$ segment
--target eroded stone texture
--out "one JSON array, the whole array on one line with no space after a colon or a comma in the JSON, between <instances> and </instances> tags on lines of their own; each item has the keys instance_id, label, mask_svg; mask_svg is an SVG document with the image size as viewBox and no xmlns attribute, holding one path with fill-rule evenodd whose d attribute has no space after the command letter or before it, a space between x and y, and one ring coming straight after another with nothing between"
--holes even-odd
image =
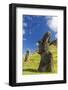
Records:
<instances>
[{"instance_id":1,"label":"eroded stone texture","mask_svg":"<svg viewBox=\"0 0 68 90\"><path fill-rule=\"evenodd\" d=\"M41 40L40 42L39 40L39 53L38 51L39 55L40 53L41 59L39 66L38 71L43 72L52 72L53 62L52 54L49 50L49 42L51 41L49 41L51 34L52 33L49 32L45 33L45 34Z\"/></svg>"}]
</instances>

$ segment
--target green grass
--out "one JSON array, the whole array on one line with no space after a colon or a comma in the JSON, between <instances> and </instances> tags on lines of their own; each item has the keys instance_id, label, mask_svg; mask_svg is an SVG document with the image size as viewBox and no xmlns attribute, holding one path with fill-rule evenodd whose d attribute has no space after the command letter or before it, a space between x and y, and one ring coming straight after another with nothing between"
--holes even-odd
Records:
<instances>
[{"instance_id":1,"label":"green grass","mask_svg":"<svg viewBox=\"0 0 68 90\"><path fill-rule=\"evenodd\" d=\"M32 74L30 75L35 74L42 74L42 72L39 72L37 71L39 66L41 56L40 58L40 55L36 52L32 54L31 53L27 62L24 62L24 58L23 57L23 61L22 65L23 63L22 67L23 65L22 74L27 75L28 75ZM50 47L50 51L52 52L53 58L53 72L50 73L57 73L57 47L52 45ZM43 74L47 74L45 71Z\"/></svg>"}]
</instances>

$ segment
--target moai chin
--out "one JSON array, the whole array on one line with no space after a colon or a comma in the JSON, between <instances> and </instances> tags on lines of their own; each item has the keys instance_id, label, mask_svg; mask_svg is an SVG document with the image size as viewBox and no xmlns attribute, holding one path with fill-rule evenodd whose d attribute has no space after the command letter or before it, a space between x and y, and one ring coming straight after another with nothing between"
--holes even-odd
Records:
<instances>
[{"instance_id":1,"label":"moai chin","mask_svg":"<svg viewBox=\"0 0 68 90\"><path fill-rule=\"evenodd\" d=\"M42 38L38 43L39 43L39 52L38 53L40 54L41 58L40 64L38 70L38 71L43 72L52 72L53 62L52 54L49 50L49 41L51 34L50 32L46 32Z\"/></svg>"}]
</instances>

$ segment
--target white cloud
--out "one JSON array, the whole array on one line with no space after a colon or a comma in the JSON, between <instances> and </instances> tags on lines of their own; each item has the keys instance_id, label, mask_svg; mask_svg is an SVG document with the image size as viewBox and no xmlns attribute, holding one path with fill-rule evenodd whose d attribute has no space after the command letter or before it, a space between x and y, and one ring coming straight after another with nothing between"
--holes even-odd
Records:
<instances>
[{"instance_id":1,"label":"white cloud","mask_svg":"<svg viewBox=\"0 0 68 90\"><path fill-rule=\"evenodd\" d=\"M27 23L25 21L23 24L24 27L27 27Z\"/></svg>"},{"instance_id":2,"label":"white cloud","mask_svg":"<svg viewBox=\"0 0 68 90\"><path fill-rule=\"evenodd\" d=\"M26 40L26 38L23 38L23 40Z\"/></svg>"},{"instance_id":3,"label":"white cloud","mask_svg":"<svg viewBox=\"0 0 68 90\"><path fill-rule=\"evenodd\" d=\"M32 34L31 30L29 33L30 34Z\"/></svg>"},{"instance_id":4,"label":"white cloud","mask_svg":"<svg viewBox=\"0 0 68 90\"><path fill-rule=\"evenodd\" d=\"M27 19L32 20L32 17L30 16L27 17L29 18Z\"/></svg>"},{"instance_id":5,"label":"white cloud","mask_svg":"<svg viewBox=\"0 0 68 90\"><path fill-rule=\"evenodd\" d=\"M47 24L51 30L54 30L52 31L57 32L57 29L58 25L57 27L58 23L57 17L49 17L51 18L47 18Z\"/></svg>"},{"instance_id":6,"label":"white cloud","mask_svg":"<svg viewBox=\"0 0 68 90\"><path fill-rule=\"evenodd\" d=\"M52 16L46 16L46 17L44 18L48 20L52 18Z\"/></svg>"},{"instance_id":7,"label":"white cloud","mask_svg":"<svg viewBox=\"0 0 68 90\"><path fill-rule=\"evenodd\" d=\"M57 34L56 33L55 38L57 38Z\"/></svg>"},{"instance_id":8,"label":"white cloud","mask_svg":"<svg viewBox=\"0 0 68 90\"><path fill-rule=\"evenodd\" d=\"M37 42L36 45L37 46L40 44Z\"/></svg>"}]
</instances>

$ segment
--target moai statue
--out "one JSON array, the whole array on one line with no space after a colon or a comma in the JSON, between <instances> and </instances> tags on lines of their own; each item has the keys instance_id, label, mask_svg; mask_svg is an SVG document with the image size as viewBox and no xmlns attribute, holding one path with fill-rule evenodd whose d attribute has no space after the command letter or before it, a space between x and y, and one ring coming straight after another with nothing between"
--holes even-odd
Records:
<instances>
[{"instance_id":1,"label":"moai statue","mask_svg":"<svg viewBox=\"0 0 68 90\"><path fill-rule=\"evenodd\" d=\"M40 54L41 58L40 64L38 70L38 71L43 72L52 72L53 66L53 61L52 54L49 50L49 41L51 34L52 33L49 32L45 33L45 34L42 39L43 40L39 41L39 52L38 53Z\"/></svg>"},{"instance_id":2,"label":"moai statue","mask_svg":"<svg viewBox=\"0 0 68 90\"><path fill-rule=\"evenodd\" d=\"M29 50L27 50L26 53L24 61L26 61L24 62L28 61L29 55Z\"/></svg>"}]
</instances>

